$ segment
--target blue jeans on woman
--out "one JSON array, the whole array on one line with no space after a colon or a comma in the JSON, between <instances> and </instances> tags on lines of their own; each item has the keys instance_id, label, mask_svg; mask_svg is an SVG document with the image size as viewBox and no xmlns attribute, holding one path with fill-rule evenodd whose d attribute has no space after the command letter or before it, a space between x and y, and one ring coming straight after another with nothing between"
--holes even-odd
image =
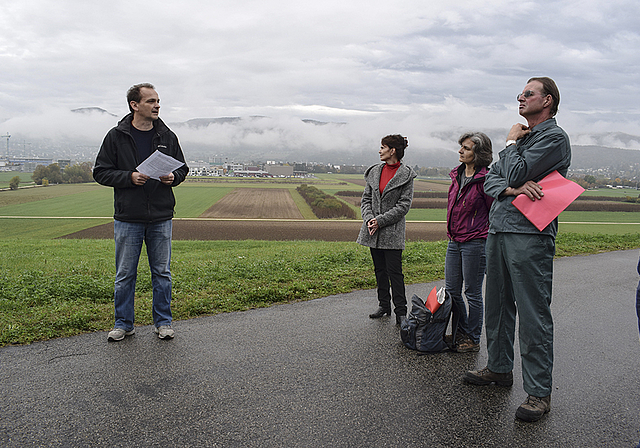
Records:
<instances>
[{"instance_id":1,"label":"blue jeans on woman","mask_svg":"<svg viewBox=\"0 0 640 448\"><path fill-rule=\"evenodd\" d=\"M153 295L152 310L154 325L158 327L172 324L171 301L172 280L170 270L172 227L172 220L167 220L155 223L133 223L114 220L114 230L116 265L116 272L114 296L115 312L115 323L114 328L121 328L128 332L134 328L134 300L137 275L137 269L143 242L146 244L149 264L152 277Z\"/></svg>"},{"instance_id":2,"label":"blue jeans on woman","mask_svg":"<svg viewBox=\"0 0 640 448\"><path fill-rule=\"evenodd\" d=\"M486 239L475 239L465 242L449 241L445 261L445 289L451 297L453 306L458 308L461 313L458 329L466 334L476 343L480 343L483 323L483 298L482 289L486 266L485 247ZM468 303L468 314L462 295L463 283L464 285L464 293Z\"/></svg>"}]
</instances>

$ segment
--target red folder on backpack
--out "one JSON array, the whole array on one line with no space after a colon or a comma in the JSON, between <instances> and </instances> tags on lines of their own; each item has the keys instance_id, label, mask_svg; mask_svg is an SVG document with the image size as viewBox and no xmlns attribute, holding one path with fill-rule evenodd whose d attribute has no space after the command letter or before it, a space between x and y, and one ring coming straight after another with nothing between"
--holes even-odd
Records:
<instances>
[{"instance_id":1,"label":"red folder on backpack","mask_svg":"<svg viewBox=\"0 0 640 448\"><path fill-rule=\"evenodd\" d=\"M436 287L434 287L430 293L425 303L426 308L429 309L432 314L436 314L435 313L440 306L441 304L438 302L437 295Z\"/></svg>"}]
</instances>

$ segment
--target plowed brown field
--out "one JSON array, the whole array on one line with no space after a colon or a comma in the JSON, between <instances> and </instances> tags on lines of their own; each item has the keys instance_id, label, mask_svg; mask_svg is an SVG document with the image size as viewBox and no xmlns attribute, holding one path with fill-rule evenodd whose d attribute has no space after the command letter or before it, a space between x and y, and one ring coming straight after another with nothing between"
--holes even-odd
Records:
<instances>
[{"instance_id":1,"label":"plowed brown field","mask_svg":"<svg viewBox=\"0 0 640 448\"><path fill-rule=\"evenodd\" d=\"M304 240L329 241L355 241L362 223L358 221L297 220L285 221L239 220L181 220L175 219L173 223L173 240L262 240L281 241ZM433 241L446 239L446 223L407 222L407 241ZM67 235L63 238L81 239L85 238L104 239L113 239L113 222L87 229Z\"/></svg>"},{"instance_id":2,"label":"plowed brown field","mask_svg":"<svg viewBox=\"0 0 640 448\"><path fill-rule=\"evenodd\" d=\"M228 218L263 219L303 219L302 215L294 202L288 189L236 188L221 199L200 216L204 218Z\"/></svg>"}]
</instances>

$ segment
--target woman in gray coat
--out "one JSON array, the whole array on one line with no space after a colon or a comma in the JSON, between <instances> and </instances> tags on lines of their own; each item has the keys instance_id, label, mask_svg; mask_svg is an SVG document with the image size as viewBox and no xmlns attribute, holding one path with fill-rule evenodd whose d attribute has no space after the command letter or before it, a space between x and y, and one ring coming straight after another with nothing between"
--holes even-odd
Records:
<instances>
[{"instance_id":1,"label":"woman in gray coat","mask_svg":"<svg viewBox=\"0 0 640 448\"><path fill-rule=\"evenodd\" d=\"M406 138L400 135L388 135L382 139L379 152L382 163L371 166L365 172L366 183L361 202L363 224L357 240L359 244L369 247L371 252L377 284L377 292L379 304L378 310L368 316L373 319L391 315L391 298L393 300L396 323L400 324L408 312L402 268L402 252L405 246L405 216L410 209L413 197L413 180L417 176L411 167L404 165L401 161L408 143Z\"/></svg>"}]
</instances>

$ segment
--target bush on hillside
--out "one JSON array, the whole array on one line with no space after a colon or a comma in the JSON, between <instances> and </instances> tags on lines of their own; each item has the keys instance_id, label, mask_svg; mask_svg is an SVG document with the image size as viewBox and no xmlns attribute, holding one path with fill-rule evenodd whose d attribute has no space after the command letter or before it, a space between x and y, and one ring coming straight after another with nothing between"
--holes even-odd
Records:
<instances>
[{"instance_id":1,"label":"bush on hillside","mask_svg":"<svg viewBox=\"0 0 640 448\"><path fill-rule=\"evenodd\" d=\"M11 178L9 185L11 190L17 190L19 186L20 181L20 177L19 176L15 176Z\"/></svg>"}]
</instances>

